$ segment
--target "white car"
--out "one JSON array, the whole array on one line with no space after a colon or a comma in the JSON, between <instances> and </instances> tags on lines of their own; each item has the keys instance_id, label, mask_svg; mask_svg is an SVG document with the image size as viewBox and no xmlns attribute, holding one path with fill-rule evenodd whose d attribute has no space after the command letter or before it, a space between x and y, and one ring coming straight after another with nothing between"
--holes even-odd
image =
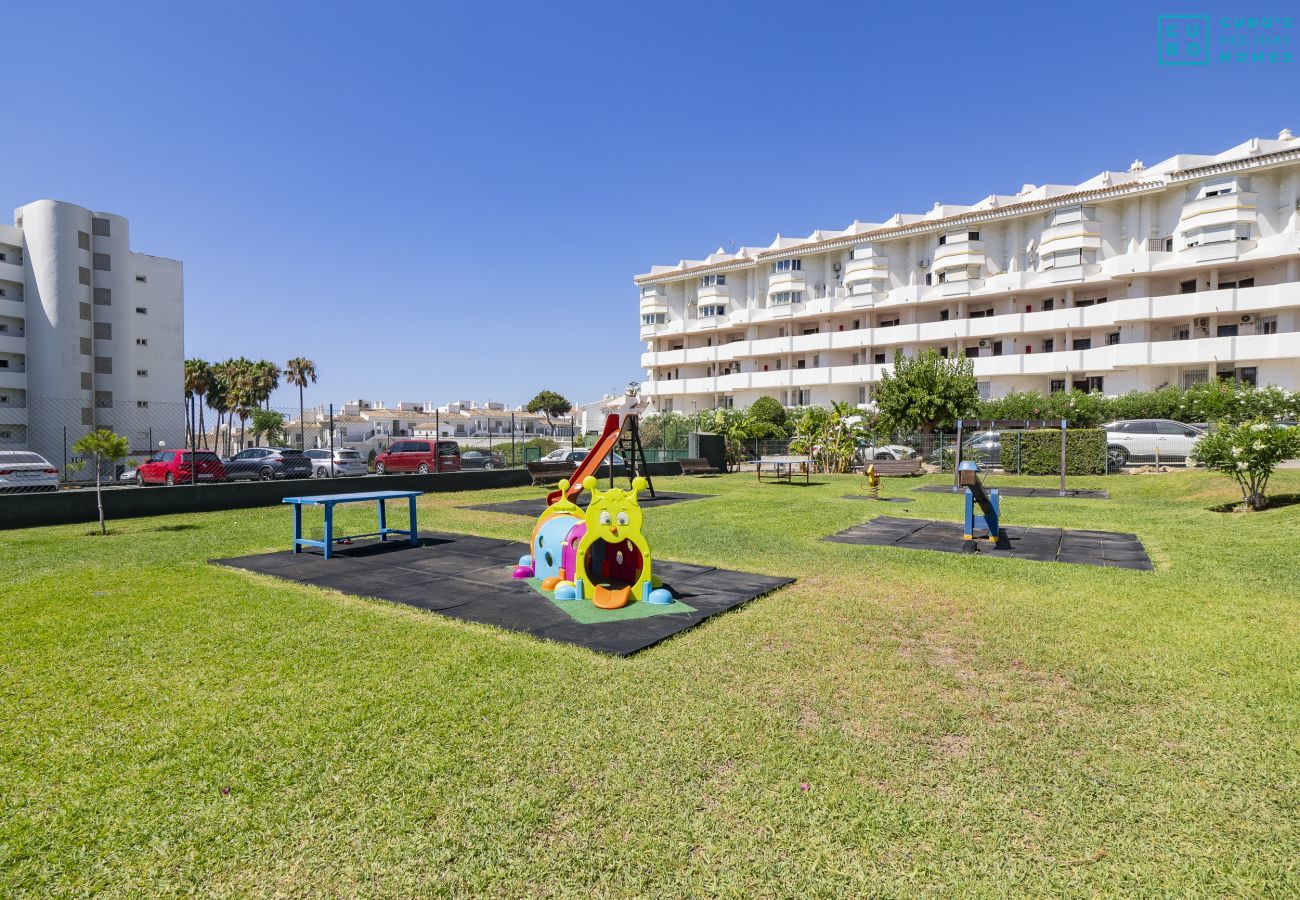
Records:
<instances>
[{"instance_id":1,"label":"white car","mask_svg":"<svg viewBox=\"0 0 1300 900\"><path fill-rule=\"evenodd\" d=\"M919 453L914 449L905 445L888 444L876 446L867 446L859 450L866 460L904 460L918 457Z\"/></svg>"},{"instance_id":2,"label":"white car","mask_svg":"<svg viewBox=\"0 0 1300 900\"><path fill-rule=\"evenodd\" d=\"M1190 425L1166 419L1135 419L1115 421L1100 427L1106 432L1108 462L1112 469L1122 467L1132 461L1154 461L1157 457L1162 461L1184 461L1190 456L1196 443L1206 433L1200 429Z\"/></svg>"},{"instance_id":3,"label":"white car","mask_svg":"<svg viewBox=\"0 0 1300 900\"><path fill-rule=\"evenodd\" d=\"M368 466L366 460L358 451L349 449L336 449L332 452L328 449L315 449L305 451L305 455L312 461L312 478L359 476L368 474Z\"/></svg>"},{"instance_id":4,"label":"white car","mask_svg":"<svg viewBox=\"0 0 1300 900\"><path fill-rule=\"evenodd\" d=\"M28 451L0 451L0 492L37 491L57 491L59 484L59 470L39 454Z\"/></svg>"}]
</instances>

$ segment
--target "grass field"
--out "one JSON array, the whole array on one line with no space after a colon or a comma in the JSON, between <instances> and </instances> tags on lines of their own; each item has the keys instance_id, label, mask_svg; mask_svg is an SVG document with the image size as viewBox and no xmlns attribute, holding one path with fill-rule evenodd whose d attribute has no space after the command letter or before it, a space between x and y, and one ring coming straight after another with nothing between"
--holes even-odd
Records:
<instances>
[{"instance_id":1,"label":"grass field","mask_svg":"<svg viewBox=\"0 0 1300 900\"><path fill-rule=\"evenodd\" d=\"M755 484L750 476L658 480L659 487L719 496L648 511L645 528L659 557L797 577L797 583L626 661L399 607L210 566L207 559L285 548L291 514L282 508L114 522L106 539L80 525L0 534L0 896L197 894L318 896L503 895L1292 895L1300 894L1300 504L1246 515L1210 511L1236 498L1225 479L1198 471L1076 480L1075 487L1108 487L1114 500L1004 499L1004 522L1138 532L1158 568L1152 573L829 544L819 538L879 514L959 520L957 498L919 493L911 507L838 500L858 483L842 477L810 487ZM422 527L524 539L531 520L453 507L533 494L524 489L424 497ZM1300 492L1300 471L1275 475L1274 492ZM906 493L917 481L889 479L886 494Z\"/></svg>"}]
</instances>

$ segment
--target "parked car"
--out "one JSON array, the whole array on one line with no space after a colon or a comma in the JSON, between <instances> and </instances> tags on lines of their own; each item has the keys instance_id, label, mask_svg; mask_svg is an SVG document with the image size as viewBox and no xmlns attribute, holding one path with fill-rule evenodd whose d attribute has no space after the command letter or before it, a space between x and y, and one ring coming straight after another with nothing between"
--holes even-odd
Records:
<instances>
[{"instance_id":1,"label":"parked car","mask_svg":"<svg viewBox=\"0 0 1300 900\"><path fill-rule=\"evenodd\" d=\"M377 455L375 462L376 474L404 473L415 472L422 474L433 472L450 472L459 471L461 467L461 456L458 444L454 441L437 441L435 454L435 442L430 440L400 440L393 443L388 449Z\"/></svg>"},{"instance_id":2,"label":"parked car","mask_svg":"<svg viewBox=\"0 0 1300 900\"><path fill-rule=\"evenodd\" d=\"M979 432L962 441L962 460L975 461L986 467L1001 466L1001 437L999 432ZM930 458L931 463L937 466L943 466L946 453L950 466L957 450L956 441L950 441L941 446L937 446L931 451Z\"/></svg>"},{"instance_id":3,"label":"parked car","mask_svg":"<svg viewBox=\"0 0 1300 900\"><path fill-rule=\"evenodd\" d=\"M892 444L873 446L867 446L860 448L860 452L865 460L901 460L917 458L920 454L915 449L904 445Z\"/></svg>"},{"instance_id":4,"label":"parked car","mask_svg":"<svg viewBox=\"0 0 1300 900\"><path fill-rule=\"evenodd\" d=\"M223 481L228 474L221 460L214 452L201 450L196 452L188 449L177 450L160 450L134 470L136 484L142 486L153 484L175 485L196 482L207 483Z\"/></svg>"},{"instance_id":5,"label":"parked car","mask_svg":"<svg viewBox=\"0 0 1300 900\"><path fill-rule=\"evenodd\" d=\"M339 448L332 451L328 449L314 449L305 451L305 455L311 462L314 477L320 478L331 477L362 476L368 474L368 466L366 460L357 450Z\"/></svg>"},{"instance_id":6,"label":"parked car","mask_svg":"<svg viewBox=\"0 0 1300 900\"><path fill-rule=\"evenodd\" d=\"M1108 461L1111 468L1119 468L1131 461L1154 460L1158 454L1161 460L1186 460L1191 453L1197 441L1204 435L1204 431L1188 424L1166 419L1134 419L1114 421L1100 427L1106 432Z\"/></svg>"},{"instance_id":7,"label":"parked car","mask_svg":"<svg viewBox=\"0 0 1300 900\"><path fill-rule=\"evenodd\" d=\"M460 457L460 465L462 469L497 469L505 467L505 458L498 454L476 450L470 450L462 453Z\"/></svg>"},{"instance_id":8,"label":"parked car","mask_svg":"<svg viewBox=\"0 0 1300 900\"><path fill-rule=\"evenodd\" d=\"M0 451L0 491L7 492L29 491L34 492L57 491L59 483L59 470L42 456L33 451Z\"/></svg>"},{"instance_id":9,"label":"parked car","mask_svg":"<svg viewBox=\"0 0 1300 900\"><path fill-rule=\"evenodd\" d=\"M576 467L588 454L590 450L585 448L566 449L562 448L554 451L541 459L546 462L567 461L572 463ZM614 465L619 466L624 465L625 461L615 450L610 453ZM608 464L606 460L602 465Z\"/></svg>"},{"instance_id":10,"label":"parked car","mask_svg":"<svg viewBox=\"0 0 1300 900\"><path fill-rule=\"evenodd\" d=\"M275 447L255 447L242 450L225 463L225 475L230 480L267 480L312 477L313 463L302 451L295 448Z\"/></svg>"}]
</instances>

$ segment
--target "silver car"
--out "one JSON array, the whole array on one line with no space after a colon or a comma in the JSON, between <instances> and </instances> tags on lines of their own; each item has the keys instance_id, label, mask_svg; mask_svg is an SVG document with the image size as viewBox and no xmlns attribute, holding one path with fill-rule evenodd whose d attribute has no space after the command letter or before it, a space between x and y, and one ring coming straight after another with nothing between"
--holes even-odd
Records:
<instances>
[{"instance_id":1,"label":"silver car","mask_svg":"<svg viewBox=\"0 0 1300 900\"><path fill-rule=\"evenodd\" d=\"M57 491L59 484L59 470L39 454L28 451L0 451L0 492L35 491Z\"/></svg>"},{"instance_id":2,"label":"silver car","mask_svg":"<svg viewBox=\"0 0 1300 900\"><path fill-rule=\"evenodd\" d=\"M359 476L368 474L368 466L366 460L358 451L349 449L315 449L305 451L305 455L311 460L313 468L312 475L317 478Z\"/></svg>"}]
</instances>

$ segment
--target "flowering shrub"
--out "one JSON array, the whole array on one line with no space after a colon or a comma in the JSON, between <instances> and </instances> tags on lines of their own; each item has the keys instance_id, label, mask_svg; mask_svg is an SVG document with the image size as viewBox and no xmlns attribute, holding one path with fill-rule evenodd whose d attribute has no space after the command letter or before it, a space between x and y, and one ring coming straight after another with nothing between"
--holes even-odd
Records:
<instances>
[{"instance_id":1,"label":"flowering shrub","mask_svg":"<svg viewBox=\"0 0 1300 900\"><path fill-rule=\"evenodd\" d=\"M1300 428L1280 428L1262 417L1236 426L1223 425L1198 441L1193 451L1194 457L1209 469L1231 476L1241 489L1245 506L1250 509L1261 510L1267 503L1265 492L1269 478L1279 462L1300 456Z\"/></svg>"},{"instance_id":2,"label":"flowering shrub","mask_svg":"<svg viewBox=\"0 0 1300 900\"><path fill-rule=\"evenodd\" d=\"M1067 419L1072 427L1090 427L1116 420L1142 418L1163 418L1186 422L1241 422L1259 417L1293 418L1300 414L1300 391L1290 391L1274 386L1256 388L1226 380L1213 380L1184 389L1169 386L1150 392L1134 392L1114 397L1071 390L1045 395L1037 391L1013 392L1001 398L982 402L976 414L981 419Z\"/></svg>"}]
</instances>

